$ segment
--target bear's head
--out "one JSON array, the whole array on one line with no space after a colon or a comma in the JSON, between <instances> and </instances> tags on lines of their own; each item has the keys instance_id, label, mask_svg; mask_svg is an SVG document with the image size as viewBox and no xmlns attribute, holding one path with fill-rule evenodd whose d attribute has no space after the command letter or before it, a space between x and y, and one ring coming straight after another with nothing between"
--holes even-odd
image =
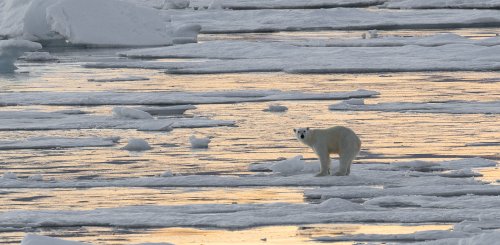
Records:
<instances>
[{"instance_id":1,"label":"bear's head","mask_svg":"<svg viewBox=\"0 0 500 245\"><path fill-rule=\"evenodd\" d=\"M302 142L303 142L310 137L308 137L310 133L310 128L308 127L306 128L294 128L293 130L297 139Z\"/></svg>"}]
</instances>

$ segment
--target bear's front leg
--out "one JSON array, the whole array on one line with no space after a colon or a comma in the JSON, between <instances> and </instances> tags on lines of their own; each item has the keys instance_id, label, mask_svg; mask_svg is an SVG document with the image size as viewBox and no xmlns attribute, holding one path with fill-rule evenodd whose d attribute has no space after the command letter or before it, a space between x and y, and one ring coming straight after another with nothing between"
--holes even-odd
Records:
<instances>
[{"instance_id":1,"label":"bear's front leg","mask_svg":"<svg viewBox=\"0 0 500 245\"><path fill-rule=\"evenodd\" d=\"M319 173L315 175L317 177L330 175L330 169L331 161L329 153L327 149L326 148L322 148L320 149L315 149L315 151L319 158L320 162L320 171Z\"/></svg>"}]
</instances>

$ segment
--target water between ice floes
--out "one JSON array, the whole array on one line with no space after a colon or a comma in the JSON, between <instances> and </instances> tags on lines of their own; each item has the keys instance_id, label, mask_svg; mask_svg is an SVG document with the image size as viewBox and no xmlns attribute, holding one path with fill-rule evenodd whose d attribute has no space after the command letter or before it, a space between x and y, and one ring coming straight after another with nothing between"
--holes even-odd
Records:
<instances>
[{"instance_id":1,"label":"water between ice floes","mask_svg":"<svg viewBox=\"0 0 500 245\"><path fill-rule=\"evenodd\" d=\"M112 147L93 147L79 148L0 151L1 170L13 172L22 177L37 174L62 180L156 176L168 170L183 174L249 174L247 166L252 163L292 157L301 154L308 158L316 157L311 151L293 138L292 128L299 126L323 127L333 125L342 125L352 127L363 139L363 151L357 162L390 162L402 160L443 160L475 156L499 160L498 129L500 125L500 115L470 114L329 111L327 107L335 101L286 101L278 103L288 107L288 111L281 113L264 112L269 103L252 103L201 105L195 110L186 112L190 116L208 116L215 119L235 120L237 127L225 127L190 129L176 129L170 132L148 132L108 129L36 131L0 131L0 137L4 140L43 136L84 137L122 137L121 143ZM128 69L86 69L79 65L87 60L95 61L113 60L116 50L99 49L91 50L52 48L51 53L61 58L61 63L20 63L20 73L0 78L0 89L7 92L28 91L215 91L228 89L251 90L279 89L285 91L330 92L363 89L375 90L382 94L377 98L365 99L366 103L395 102L429 102L463 100L490 101L499 99L500 75L494 72L458 72L302 75L298 74L266 73L211 75L170 75L154 70ZM79 189L10 189L0 196L0 211L19 209L89 209L147 204L166 205L208 203L232 203L303 202L302 187L268 187L264 188L101 188ZM379 233L390 227L391 233L435 229L448 229L450 225L411 226L387 225L343 225L292 226L260 228L243 231L204 230L189 228L150 229L150 230L88 227L82 228L53 228L41 232L46 235L61 234L72 236L77 240L121 244L162 241L161 238L170 237L168 241L180 244L220 242L261 242L274 237L288 243L311 242L306 238L321 232L351 234L377 228ZM18 106L1 108L4 110L32 110L53 111L63 109L78 109L97 114L110 115L113 106L82 107L78 106ZM142 153L131 153L121 149L129 138L142 138L149 142L153 149ZM193 134L213 137L208 149L192 149L188 139ZM99 83L87 80L136 75L150 80ZM17 231L0 233L6 244L16 244L25 233ZM303 33L306 37L328 35L336 32ZM467 32L473 36L490 32L487 28ZM495 170L486 170L489 180L497 178ZM278 33L278 38L296 37L289 33ZM225 36L206 35L204 39L219 39ZM247 33L240 38L253 39ZM218 236L228 238L223 241L217 240ZM462 35L465 30L455 30ZM496 140L497 144L487 144Z\"/></svg>"}]
</instances>

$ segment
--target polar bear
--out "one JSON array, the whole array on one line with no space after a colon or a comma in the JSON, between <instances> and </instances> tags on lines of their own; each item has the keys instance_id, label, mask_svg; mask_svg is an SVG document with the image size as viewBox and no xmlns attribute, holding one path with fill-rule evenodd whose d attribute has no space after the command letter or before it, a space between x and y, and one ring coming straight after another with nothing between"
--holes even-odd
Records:
<instances>
[{"instance_id":1,"label":"polar bear","mask_svg":"<svg viewBox=\"0 0 500 245\"><path fill-rule=\"evenodd\" d=\"M299 141L312 148L314 152L318 155L321 164L320 171L316 176L321 176L330 175L330 167L331 163L330 154L335 153L339 154L339 160L340 164L339 169L334 175L339 176L349 175L352 162L360 151L361 141L357 135L349 128L341 126L336 126L325 129L319 129L301 128L293 129L296 136Z\"/></svg>"}]
</instances>

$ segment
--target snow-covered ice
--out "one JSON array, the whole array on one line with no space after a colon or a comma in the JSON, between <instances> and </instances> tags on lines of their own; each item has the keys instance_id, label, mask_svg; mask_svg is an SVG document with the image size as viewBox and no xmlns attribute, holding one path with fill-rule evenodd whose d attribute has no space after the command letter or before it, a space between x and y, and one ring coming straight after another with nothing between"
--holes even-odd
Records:
<instances>
[{"instance_id":1,"label":"snow-covered ice","mask_svg":"<svg viewBox=\"0 0 500 245\"><path fill-rule=\"evenodd\" d=\"M137 138L131 138L130 140L129 138L127 145L125 145L122 149L130 151L144 151L152 149L152 148L148 143L148 142L143 139Z\"/></svg>"},{"instance_id":2,"label":"snow-covered ice","mask_svg":"<svg viewBox=\"0 0 500 245\"><path fill-rule=\"evenodd\" d=\"M0 35L9 37L22 38L34 41L48 42L58 40L64 40L76 45L105 46L141 46L168 45L172 43L170 26L168 17L164 16L157 10L151 8L141 7L134 4L116 0L103 1L97 0L91 0L83 2L76 0L27 0L23 1L13 0L8 0L0 6L0 16L7 20L0 25Z\"/></svg>"},{"instance_id":3,"label":"snow-covered ice","mask_svg":"<svg viewBox=\"0 0 500 245\"><path fill-rule=\"evenodd\" d=\"M204 127L231 126L235 125L235 121L221 120L214 120L200 117L188 118L174 117L163 119L141 119L119 118L112 116L85 114L66 114L55 112L12 111L0 111L0 131L25 130L53 130L76 129L93 129L97 128L102 129L108 128L119 129L135 129L145 131L169 131L173 128L193 128Z\"/></svg>"},{"instance_id":4,"label":"snow-covered ice","mask_svg":"<svg viewBox=\"0 0 500 245\"><path fill-rule=\"evenodd\" d=\"M430 47L414 45L397 46L392 47L386 42L394 42L403 45L407 41L386 41L383 46L367 47L347 47L303 46L299 46L293 42L261 42L239 41L214 41L170 47L130 50L119 54L135 58L198 58L209 59L198 62L157 62L135 61L127 60L120 62L86 64L86 66L99 68L114 67L132 67L154 69L165 69L167 73L180 74L197 74L251 72L323 73L381 72L426 71L466 71L491 70L495 71L500 69L499 45L478 45L474 43L453 43L436 46L443 43L437 40L432 41L420 40L424 43L429 42L434 45ZM494 38L490 42L498 44L498 38ZM358 45L363 45L363 41L358 41Z\"/></svg>"},{"instance_id":5,"label":"snow-covered ice","mask_svg":"<svg viewBox=\"0 0 500 245\"><path fill-rule=\"evenodd\" d=\"M450 8L485 9L496 9L500 8L500 1L496 0L391 0L380 6L382 7L400 9L419 9Z\"/></svg>"},{"instance_id":6,"label":"snow-covered ice","mask_svg":"<svg viewBox=\"0 0 500 245\"><path fill-rule=\"evenodd\" d=\"M245 0L223 0L219 1L222 8L227 9L241 10L258 9L299 9L322 8L351 7L363 7L376 5L384 2L384 0L314 0L305 1L301 0L251 0L253 1ZM201 8L207 8L212 1L213 0L191 0L191 6Z\"/></svg>"},{"instance_id":7,"label":"snow-covered ice","mask_svg":"<svg viewBox=\"0 0 500 245\"><path fill-rule=\"evenodd\" d=\"M88 79L88 81L93 82L117 82L136 81L145 81L150 79L146 77L134 76L127 76L125 77L120 77L106 78L96 79L94 78Z\"/></svg>"},{"instance_id":8,"label":"snow-covered ice","mask_svg":"<svg viewBox=\"0 0 500 245\"><path fill-rule=\"evenodd\" d=\"M151 119L155 118L152 115L147 112L138 109L125 107L114 107L112 110L114 116L118 118L137 119Z\"/></svg>"},{"instance_id":9,"label":"snow-covered ice","mask_svg":"<svg viewBox=\"0 0 500 245\"><path fill-rule=\"evenodd\" d=\"M296 41L292 42L294 45L310 47L392 47L411 45L430 47L440 46L450 44L470 44L480 46L495 46L500 44L500 37L496 36L482 39L473 39L451 33L441 33L436 35L424 36L380 36L376 38L362 39L332 39L318 40Z\"/></svg>"},{"instance_id":10,"label":"snow-covered ice","mask_svg":"<svg viewBox=\"0 0 500 245\"><path fill-rule=\"evenodd\" d=\"M211 141L210 137L201 137L199 138L194 135L192 135L189 137L189 141L191 145L191 148L208 148L209 144Z\"/></svg>"},{"instance_id":11,"label":"snow-covered ice","mask_svg":"<svg viewBox=\"0 0 500 245\"><path fill-rule=\"evenodd\" d=\"M181 115L185 113L188 110L192 110L197 108L196 106L190 105L179 105L175 106L171 106L153 107L140 107L136 108L136 109L147 112L152 115L163 116Z\"/></svg>"},{"instance_id":12,"label":"snow-covered ice","mask_svg":"<svg viewBox=\"0 0 500 245\"><path fill-rule=\"evenodd\" d=\"M20 178L14 179L0 179L0 187L5 188L24 188L122 186L136 187L141 186L159 187L188 186L265 186L282 185L313 186L324 185L325 187L305 190L305 197L316 198L320 197L324 200L318 204L300 204L282 203L260 204L205 204L201 205L139 206L64 211L60 210L16 210L0 213L0 227L91 226L148 227L211 227L232 229L259 226L345 222L386 222L409 223L446 222L456 223L454 229L449 231L427 231L401 235L394 234L380 235L364 234L313 238L318 240L329 241L363 240L368 241L451 241L450 239L470 239L488 234L487 227L498 227L500 198L500 186L486 184L470 178L450 178L441 176L442 172L450 169L459 170L474 167L494 166L497 162L477 158L438 162L432 165L434 171L414 170L402 167L415 164L397 164L393 167L382 164L353 164L352 176L330 176L318 178L304 172L304 165L318 165L318 161L308 162L301 160L301 155L285 161L263 164L260 169L267 168L272 169L276 174L249 176L212 176L202 175L174 176L171 171L167 171L160 177L155 177L109 180L45 181L31 181ZM283 176L283 169L289 172Z\"/></svg>"},{"instance_id":13,"label":"snow-covered ice","mask_svg":"<svg viewBox=\"0 0 500 245\"><path fill-rule=\"evenodd\" d=\"M173 35L173 43L176 44L197 43L198 39L198 34L201 30L201 26L197 24L188 24L186 25L182 25L178 27L174 28Z\"/></svg>"},{"instance_id":14,"label":"snow-covered ice","mask_svg":"<svg viewBox=\"0 0 500 245\"><path fill-rule=\"evenodd\" d=\"M11 172L4 172L2 176L3 179L17 179L17 175L15 173Z\"/></svg>"},{"instance_id":15,"label":"snow-covered ice","mask_svg":"<svg viewBox=\"0 0 500 245\"><path fill-rule=\"evenodd\" d=\"M419 10L401 10L397 11L382 9L341 8L334 9L276 10L271 9L242 11L181 11L171 12L172 24L198 24L202 26L201 33L233 33L281 31L322 30L366 30L375 29L379 30L401 28L399 29L409 28L413 29L424 28L451 28L468 27L482 25L496 26L500 24L499 10L475 10L441 9L423 11Z\"/></svg>"},{"instance_id":16,"label":"snow-covered ice","mask_svg":"<svg viewBox=\"0 0 500 245\"><path fill-rule=\"evenodd\" d=\"M26 52L24 56L21 57L22 60L33 62L40 62L53 61L57 60L57 57L53 56L48 52Z\"/></svg>"},{"instance_id":17,"label":"snow-covered ice","mask_svg":"<svg viewBox=\"0 0 500 245\"><path fill-rule=\"evenodd\" d=\"M54 137L37 137L33 138L29 138L22 140L0 141L0 150L30 149L40 149L63 148L84 147L111 146L115 145L119 138L120 137L100 138L96 137L88 138L76 138Z\"/></svg>"},{"instance_id":18,"label":"snow-covered ice","mask_svg":"<svg viewBox=\"0 0 500 245\"><path fill-rule=\"evenodd\" d=\"M0 73L5 72L10 72L16 69L14 62L25 52L30 51L34 51L42 48L42 46L38 43L33 42L24 40L0 40Z\"/></svg>"},{"instance_id":19,"label":"snow-covered ice","mask_svg":"<svg viewBox=\"0 0 500 245\"><path fill-rule=\"evenodd\" d=\"M288 107L278 104L269 104L267 109L264 109L264 111L275 112L284 112L288 110Z\"/></svg>"},{"instance_id":20,"label":"snow-covered ice","mask_svg":"<svg viewBox=\"0 0 500 245\"><path fill-rule=\"evenodd\" d=\"M451 101L449 102L418 103L400 102L383 103L373 104L352 104L344 102L340 102L329 106L329 110L365 111L408 112L431 113L440 113L463 114L500 114L500 101L488 101L484 102L474 101Z\"/></svg>"},{"instance_id":21,"label":"snow-covered ice","mask_svg":"<svg viewBox=\"0 0 500 245\"><path fill-rule=\"evenodd\" d=\"M74 241L63 239L44 236L33 234L27 234L23 239L21 243L21 245L92 245L92 244ZM133 245L173 245L169 243L142 243L140 244L130 244Z\"/></svg>"},{"instance_id":22,"label":"snow-covered ice","mask_svg":"<svg viewBox=\"0 0 500 245\"><path fill-rule=\"evenodd\" d=\"M73 241L66 240L55 238L44 236L33 234L27 234L23 239L21 243L21 245L90 245L89 243L85 243Z\"/></svg>"},{"instance_id":23,"label":"snow-covered ice","mask_svg":"<svg viewBox=\"0 0 500 245\"><path fill-rule=\"evenodd\" d=\"M11 93L0 93L0 105L8 106L9 105L114 105L178 105L201 104L229 103L274 101L285 100L339 100L353 98L367 98L375 96L379 94L379 92L360 89L359 90L346 92L314 93L309 93L289 91L269 90L222 91L216 92L111 92L33 92Z\"/></svg>"}]
</instances>

